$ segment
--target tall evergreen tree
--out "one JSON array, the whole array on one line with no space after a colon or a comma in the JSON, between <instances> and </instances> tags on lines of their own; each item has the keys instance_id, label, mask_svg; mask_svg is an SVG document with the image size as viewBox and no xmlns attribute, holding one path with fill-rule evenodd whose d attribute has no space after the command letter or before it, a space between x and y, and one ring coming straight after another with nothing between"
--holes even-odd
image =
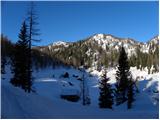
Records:
<instances>
[{"instance_id":1,"label":"tall evergreen tree","mask_svg":"<svg viewBox=\"0 0 160 120\"><path fill-rule=\"evenodd\" d=\"M116 72L116 81L117 79L116 86L116 104L118 105L126 101L127 100L126 93L128 88L130 73L130 67L128 61L127 55L123 46L120 51L120 53L118 63L119 64L118 69Z\"/></svg>"},{"instance_id":2,"label":"tall evergreen tree","mask_svg":"<svg viewBox=\"0 0 160 120\"><path fill-rule=\"evenodd\" d=\"M12 59L12 71L14 75L10 82L14 85L17 86L21 87L23 89L27 92L30 92L31 90L32 82L30 78L30 72L28 58L29 60L29 51L28 38L27 27L25 22L23 22L21 30L20 29L19 39L16 44L15 46L14 55Z\"/></svg>"},{"instance_id":3,"label":"tall evergreen tree","mask_svg":"<svg viewBox=\"0 0 160 120\"><path fill-rule=\"evenodd\" d=\"M103 74L102 79L101 79L99 88L100 90L99 103L99 107L102 108L107 108L112 109L113 102L113 98L112 94L113 92L111 88L111 85L108 83L109 79L108 77L107 79L107 74L105 69L105 72Z\"/></svg>"},{"instance_id":4,"label":"tall evergreen tree","mask_svg":"<svg viewBox=\"0 0 160 120\"><path fill-rule=\"evenodd\" d=\"M6 60L6 53L5 48L6 50L5 46L6 45L2 43L2 42L4 38L2 34L1 36L1 42L3 45L1 49L1 73L2 75L5 74L5 70Z\"/></svg>"},{"instance_id":5,"label":"tall evergreen tree","mask_svg":"<svg viewBox=\"0 0 160 120\"><path fill-rule=\"evenodd\" d=\"M6 58L3 54L1 57L1 69L2 79L4 79L3 76L5 73L5 68L6 62Z\"/></svg>"},{"instance_id":6,"label":"tall evergreen tree","mask_svg":"<svg viewBox=\"0 0 160 120\"><path fill-rule=\"evenodd\" d=\"M132 77L132 75L129 80L128 89L127 98L128 96L127 104L127 108L130 109L132 108L132 104L134 100L134 88L133 87L134 83Z\"/></svg>"}]
</instances>

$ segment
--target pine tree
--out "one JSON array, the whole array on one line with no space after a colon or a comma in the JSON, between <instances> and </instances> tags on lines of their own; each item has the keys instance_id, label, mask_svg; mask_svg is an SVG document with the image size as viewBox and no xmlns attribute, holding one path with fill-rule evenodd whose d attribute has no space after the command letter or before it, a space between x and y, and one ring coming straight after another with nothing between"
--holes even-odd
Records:
<instances>
[{"instance_id":1,"label":"pine tree","mask_svg":"<svg viewBox=\"0 0 160 120\"><path fill-rule=\"evenodd\" d=\"M22 25L22 27L20 31L19 38L19 39L16 44L15 46L14 55L12 59L12 71L14 75L13 76L13 77L10 82L15 86L21 87L23 89L27 92L30 92L32 86L32 82L30 78L30 74L29 74L30 72L28 58L29 60L29 51L28 38L27 27L25 21L24 21Z\"/></svg>"},{"instance_id":2,"label":"pine tree","mask_svg":"<svg viewBox=\"0 0 160 120\"><path fill-rule=\"evenodd\" d=\"M127 55L123 46L120 51L120 53L118 63L119 64L118 69L116 72L116 81L117 79L116 86L116 103L117 105L121 104L127 100L126 94L129 82L130 73L129 69L130 71L130 67L128 61Z\"/></svg>"},{"instance_id":3,"label":"pine tree","mask_svg":"<svg viewBox=\"0 0 160 120\"><path fill-rule=\"evenodd\" d=\"M6 57L2 55L1 60L1 69L2 79L4 79L3 76L6 72L5 71L6 59Z\"/></svg>"},{"instance_id":4,"label":"pine tree","mask_svg":"<svg viewBox=\"0 0 160 120\"><path fill-rule=\"evenodd\" d=\"M99 103L99 107L102 108L107 108L112 109L113 102L113 98L112 93L113 93L111 87L112 86L108 83L109 79L106 74L107 74L105 69L105 73L104 71L102 78L100 82L99 88L100 90Z\"/></svg>"},{"instance_id":5,"label":"pine tree","mask_svg":"<svg viewBox=\"0 0 160 120\"><path fill-rule=\"evenodd\" d=\"M128 96L127 105L128 109L131 109L132 108L132 104L134 100L134 91L133 87L134 83L131 75L129 82L128 89L127 98Z\"/></svg>"}]
</instances>

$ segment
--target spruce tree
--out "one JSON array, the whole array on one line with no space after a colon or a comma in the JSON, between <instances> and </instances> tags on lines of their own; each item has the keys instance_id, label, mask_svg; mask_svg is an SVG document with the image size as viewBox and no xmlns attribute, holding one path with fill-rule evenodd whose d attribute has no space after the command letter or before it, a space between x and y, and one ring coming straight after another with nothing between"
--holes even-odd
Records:
<instances>
[{"instance_id":1,"label":"spruce tree","mask_svg":"<svg viewBox=\"0 0 160 120\"><path fill-rule=\"evenodd\" d=\"M4 79L3 75L6 73L5 68L5 67L7 63L7 56L9 56L8 52L6 51L9 49L7 49L9 45L6 43L10 43L9 42L7 38L2 35L4 34L1 34L1 71L2 79Z\"/></svg>"},{"instance_id":2,"label":"spruce tree","mask_svg":"<svg viewBox=\"0 0 160 120\"><path fill-rule=\"evenodd\" d=\"M118 70L116 72L116 81L117 79L116 86L116 103L117 105L121 104L127 100L126 93L128 88L130 73L130 67L128 61L127 55L123 46L120 51L120 53L118 62L119 66L118 64Z\"/></svg>"},{"instance_id":3,"label":"spruce tree","mask_svg":"<svg viewBox=\"0 0 160 120\"><path fill-rule=\"evenodd\" d=\"M5 69L6 61L6 57L2 55L1 60L1 69L2 79L4 79L3 76L6 72Z\"/></svg>"},{"instance_id":4,"label":"spruce tree","mask_svg":"<svg viewBox=\"0 0 160 120\"><path fill-rule=\"evenodd\" d=\"M109 79L106 74L107 74L105 69L105 73L104 71L102 78L100 82L99 88L100 90L99 103L99 107L102 108L107 108L112 109L113 102L113 98L112 93L113 93L111 87L112 86L108 83Z\"/></svg>"},{"instance_id":5,"label":"spruce tree","mask_svg":"<svg viewBox=\"0 0 160 120\"><path fill-rule=\"evenodd\" d=\"M128 97L127 104L127 108L130 109L132 108L132 104L134 100L134 88L133 87L134 83L132 77L131 75L128 86L128 90L127 97Z\"/></svg>"},{"instance_id":6,"label":"spruce tree","mask_svg":"<svg viewBox=\"0 0 160 120\"><path fill-rule=\"evenodd\" d=\"M29 60L29 51L28 38L27 27L25 22L23 22L21 30L20 29L19 39L16 44L15 46L14 55L12 59L12 71L14 75L13 76L13 77L10 82L15 86L18 86L25 90L25 92L30 92L31 90L32 82L30 78L30 72L28 58Z\"/></svg>"},{"instance_id":7,"label":"spruce tree","mask_svg":"<svg viewBox=\"0 0 160 120\"><path fill-rule=\"evenodd\" d=\"M5 70L6 60L7 55L6 54L6 46L4 40L5 42L3 35L1 35L1 73L2 75L5 74ZM2 47L2 45L3 45L3 46Z\"/></svg>"}]
</instances>

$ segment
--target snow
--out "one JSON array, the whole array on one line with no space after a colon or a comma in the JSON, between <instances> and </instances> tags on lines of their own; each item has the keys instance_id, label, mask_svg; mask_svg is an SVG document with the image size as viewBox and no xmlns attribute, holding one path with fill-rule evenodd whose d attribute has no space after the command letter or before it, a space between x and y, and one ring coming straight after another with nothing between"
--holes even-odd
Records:
<instances>
[{"instance_id":1,"label":"snow","mask_svg":"<svg viewBox=\"0 0 160 120\"><path fill-rule=\"evenodd\" d=\"M119 118L124 119L135 118L133 119L140 118L138 119L158 118L158 103L157 99L159 98L157 92L156 94L151 90L158 90L158 84L159 78L158 73L148 75L146 71L140 71L135 68L131 68L132 73L134 78L138 76L144 76L140 77L138 86L140 91L141 92L136 94L136 100L133 104L133 108L129 110L127 108L126 103L119 106L113 105L113 110L107 109L100 109L98 105L99 90L98 87L99 80L102 73L95 70L91 70L93 71L89 73L87 69L85 73L73 68L67 68L61 67L53 69L51 67L37 71L34 71L33 75L35 79L34 82L34 87L37 93L32 93L28 94L19 88L14 87L9 83L9 79L11 76L11 74L7 66L8 73L4 76L6 79L2 81L2 118L38 118L45 119L50 118L54 119L55 118L60 119L58 118L65 119L88 118L93 119L97 118L98 119L104 118L113 119ZM89 93L91 100L91 104L88 106L82 106L82 100L76 102L72 102L61 99L60 96L62 94L62 90L66 94L70 94L81 90L80 86L82 81L77 80L77 78L72 75L77 75L81 78L84 73L87 80L89 88ZM115 77L116 69L110 68L107 74L110 79L110 83L113 84L115 83ZM65 73L65 72L69 72L69 78L59 77ZM93 75L90 77L90 73Z\"/></svg>"},{"instance_id":2,"label":"snow","mask_svg":"<svg viewBox=\"0 0 160 120\"><path fill-rule=\"evenodd\" d=\"M144 53L148 53L149 52L149 48L151 44L158 44L159 40L159 36L157 36L149 41L148 43L143 43L136 41L136 43L133 39L127 38L118 38L108 34L104 34L100 33L101 34L97 34L92 37L91 37L89 41L91 42L96 41L100 47L102 47L105 51L107 45L110 48L117 50L121 47L122 44L122 42L125 49L128 54L129 57L134 54L135 54L136 49L139 44L140 48L140 51ZM152 50L155 51L155 49Z\"/></svg>"},{"instance_id":3,"label":"snow","mask_svg":"<svg viewBox=\"0 0 160 120\"><path fill-rule=\"evenodd\" d=\"M63 89L62 88L61 95L78 95L79 97L80 93L77 89L67 89L69 88L65 89L67 88Z\"/></svg>"},{"instance_id":4,"label":"snow","mask_svg":"<svg viewBox=\"0 0 160 120\"><path fill-rule=\"evenodd\" d=\"M51 45L54 46L58 46L62 45L66 47L68 47L68 44L66 42L60 41L56 41L58 42L55 42Z\"/></svg>"}]
</instances>

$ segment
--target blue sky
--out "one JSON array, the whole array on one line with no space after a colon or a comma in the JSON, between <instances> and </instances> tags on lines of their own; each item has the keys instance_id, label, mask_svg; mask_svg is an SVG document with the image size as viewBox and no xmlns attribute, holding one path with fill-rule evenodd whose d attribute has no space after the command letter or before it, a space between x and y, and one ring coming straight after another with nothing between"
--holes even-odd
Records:
<instances>
[{"instance_id":1,"label":"blue sky","mask_svg":"<svg viewBox=\"0 0 160 120\"><path fill-rule=\"evenodd\" d=\"M39 43L34 43L37 45L46 45L59 40L66 41L75 41L83 39L88 37L94 34L99 33L111 34L118 37L127 38L132 38L138 41L146 42L147 41L155 36L159 34L158 27L158 2L153 1L147 2L143 1L139 2L133 1L135 2L126 2L128 1L122 2L91 2L58 2L54 1L46 2L36 2L36 9L38 14L39 20L38 18L39 25L37 26L40 30L41 36L38 36L43 40ZM18 34L23 20L25 19L27 10L28 8L29 2L14 2L2 2L2 33L8 36L8 38L15 42L16 42L18 38Z\"/></svg>"}]
</instances>

